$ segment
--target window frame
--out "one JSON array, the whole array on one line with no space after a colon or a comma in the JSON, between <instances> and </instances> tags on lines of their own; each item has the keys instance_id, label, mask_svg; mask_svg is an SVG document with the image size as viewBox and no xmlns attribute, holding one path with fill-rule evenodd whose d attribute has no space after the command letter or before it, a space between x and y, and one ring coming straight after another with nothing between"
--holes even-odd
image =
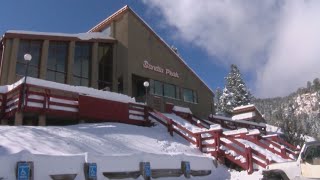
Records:
<instances>
[{"instance_id":1,"label":"window frame","mask_svg":"<svg viewBox=\"0 0 320 180\"><path fill-rule=\"evenodd\" d=\"M197 92L191 89L187 88L183 88L182 93L182 98L184 102L192 103L196 104L198 103L198 99ZM191 96L192 101L190 101L185 98L185 94L187 91L192 93L191 94L192 98Z\"/></svg>"},{"instance_id":2,"label":"window frame","mask_svg":"<svg viewBox=\"0 0 320 180\"><path fill-rule=\"evenodd\" d=\"M17 55L16 68L16 69L15 73L20 76L25 76L25 73L21 74L16 70L20 69L19 67L20 65L22 69L26 70L26 66L28 66L28 72L27 76L38 78L40 77L40 67L42 51L43 41L41 40L24 39L20 39ZM24 60L24 55L27 53L31 54L32 58L30 62L26 62L26 60ZM32 69L36 70L36 74L37 75L33 76L34 71ZM38 47L36 52L35 49L36 44ZM26 46L22 47L22 45L24 42ZM36 64L35 61L35 60L37 60Z\"/></svg>"},{"instance_id":3,"label":"window frame","mask_svg":"<svg viewBox=\"0 0 320 180\"><path fill-rule=\"evenodd\" d=\"M68 42L64 41L51 41L50 40L48 49L47 66L47 70L46 79L50 81L52 80L48 78L49 71L50 73L54 73L54 77L53 81L55 82L66 83L67 77L68 61L69 51L68 53L69 46ZM65 54L63 58L64 60L64 71L59 70L58 66L57 66L61 60L59 59L62 53L62 48L64 48ZM51 58L50 57L52 51L54 51L53 53L55 61L55 63L54 68L50 67L49 64L51 62L49 62ZM58 81L58 75L64 74L63 75L63 82ZM66 47L61 47L64 46ZM53 49L50 48L52 47ZM56 56L57 55L59 56Z\"/></svg>"},{"instance_id":4,"label":"window frame","mask_svg":"<svg viewBox=\"0 0 320 180\"><path fill-rule=\"evenodd\" d=\"M73 84L79 86L85 86L89 87L91 84L90 80L91 74L92 53L92 43L86 42L76 42L74 51L73 66ZM87 77L84 75L83 68L85 66L84 64L87 59L88 61L88 73ZM80 67L79 71L80 71L79 75L75 73L76 63L76 61L80 61ZM84 48L87 48L87 54L85 54ZM74 79L79 79L79 82L81 83L76 83L78 82ZM86 84L84 83L85 81L86 83Z\"/></svg>"}]
</instances>

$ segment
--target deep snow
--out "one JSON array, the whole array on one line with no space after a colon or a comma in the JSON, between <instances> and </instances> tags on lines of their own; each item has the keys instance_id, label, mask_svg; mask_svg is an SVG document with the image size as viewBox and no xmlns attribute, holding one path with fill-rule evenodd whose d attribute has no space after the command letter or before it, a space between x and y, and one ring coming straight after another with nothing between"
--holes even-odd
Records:
<instances>
[{"instance_id":1,"label":"deep snow","mask_svg":"<svg viewBox=\"0 0 320 180\"><path fill-rule=\"evenodd\" d=\"M188 142L175 134L173 138L167 133L167 129L159 125L150 128L114 123L102 123L100 124L83 124L59 127L55 126L42 127L28 126L0 126L0 177L7 179L14 179L14 174L9 172L14 172L15 162L22 160L31 160L35 162L35 179L46 180L48 174L75 173L81 174L83 168L78 165L87 162L98 162L98 171L102 172L109 171L114 171L137 170L139 161L150 161L153 168L179 168L181 160L190 161L192 169L213 170L210 176L192 178L205 180L218 179L257 179L261 176L259 172L249 175L245 172L229 171L225 166L221 165L215 168L212 157L203 154L195 147ZM179 178L162 178L165 179L185 179L183 176ZM75 179L80 180L84 177L80 175ZM100 174L99 179L106 179Z\"/></svg>"}]
</instances>

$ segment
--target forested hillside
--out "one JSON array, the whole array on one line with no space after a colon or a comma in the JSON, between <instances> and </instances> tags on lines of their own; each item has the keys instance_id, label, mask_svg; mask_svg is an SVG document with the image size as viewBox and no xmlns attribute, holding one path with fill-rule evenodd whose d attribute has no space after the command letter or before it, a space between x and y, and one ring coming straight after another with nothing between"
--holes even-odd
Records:
<instances>
[{"instance_id":1,"label":"forested hillside","mask_svg":"<svg viewBox=\"0 0 320 180\"><path fill-rule=\"evenodd\" d=\"M298 142L300 140L299 136L294 138L294 134L304 134L320 139L320 82L319 78L315 78L312 83L310 82L307 83L307 87L300 88L295 92L285 97L272 98L264 99L254 99L253 102L258 108L262 114L264 114L268 124L271 124L279 126L284 129L284 133L289 140Z\"/></svg>"}]
</instances>

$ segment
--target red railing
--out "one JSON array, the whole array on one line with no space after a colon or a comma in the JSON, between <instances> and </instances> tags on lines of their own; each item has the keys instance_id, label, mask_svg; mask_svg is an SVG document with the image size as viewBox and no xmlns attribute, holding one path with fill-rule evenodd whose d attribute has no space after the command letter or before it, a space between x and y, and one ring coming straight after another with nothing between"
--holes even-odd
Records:
<instances>
[{"instance_id":1,"label":"red railing","mask_svg":"<svg viewBox=\"0 0 320 180\"><path fill-rule=\"evenodd\" d=\"M2 118L8 118L14 116L15 112L21 109L21 105L22 93L21 89L22 85L19 85L11 90L11 91L4 94L2 95L5 96L6 101L3 103L6 103L2 105L2 112L4 112Z\"/></svg>"},{"instance_id":2,"label":"red railing","mask_svg":"<svg viewBox=\"0 0 320 180\"><path fill-rule=\"evenodd\" d=\"M281 138L277 136L270 136L266 137L261 137L263 141L264 142L270 145L270 144L274 147L281 150L281 153L287 156L291 159L296 159L298 156L300 152L300 149L287 142Z\"/></svg>"},{"instance_id":3,"label":"red railing","mask_svg":"<svg viewBox=\"0 0 320 180\"><path fill-rule=\"evenodd\" d=\"M203 152L210 153L217 158L220 159L224 157L251 173L253 172L253 165L252 152L260 156L264 156L263 155L251 150L250 146L246 148L243 144L233 139L226 136L222 135L222 129L214 130L206 130L198 132L192 132L161 113L155 110L151 110L149 113L151 119L155 120L167 127L169 133L173 136L173 131L174 132L182 137L191 143L195 145ZM231 153L225 153L231 151L235 152L238 155L234 157ZM229 151L226 151L219 149L223 146ZM228 143L222 140L221 141L221 137L228 141L233 143ZM244 160L239 159L239 156L244 158ZM265 167L264 163L262 167Z\"/></svg>"},{"instance_id":4,"label":"red railing","mask_svg":"<svg viewBox=\"0 0 320 180\"><path fill-rule=\"evenodd\" d=\"M262 152L258 149L253 149L245 143L247 141L264 150L266 150L273 154L278 155L284 159L292 159L290 153L293 154L291 150L272 141L266 138L264 138L259 134L248 134L248 132L229 135L224 135L221 130L211 130L196 132L192 132L176 122L159 112L155 110L150 109L149 115L152 119L157 121L167 127L169 133L173 136L173 131L191 143L197 146L202 152L209 153L218 159L225 158L236 164L250 173L254 172L253 171L253 163L264 168L268 165L275 162L272 158L270 159ZM184 119L189 122L191 122L198 127L203 127L195 122L202 119L196 117L183 115L177 113L176 114ZM245 141L244 142L240 141L241 139ZM269 145L272 144L275 148Z\"/></svg>"},{"instance_id":5,"label":"red railing","mask_svg":"<svg viewBox=\"0 0 320 180\"><path fill-rule=\"evenodd\" d=\"M193 125L194 125L201 128L209 128L210 126L210 124L202 119L194 115L189 113L179 112L172 110L173 113L182 118L186 120Z\"/></svg>"},{"instance_id":6,"label":"red railing","mask_svg":"<svg viewBox=\"0 0 320 180\"><path fill-rule=\"evenodd\" d=\"M0 95L0 99L1 117L3 118L12 119L17 111L32 113L35 115L44 114L48 116L59 117L66 117L66 121L68 118L77 119L95 120L104 121L113 121L138 125L147 125L151 122L147 120L147 108L143 105L121 102L113 101L105 99L96 98L68 91L45 87L37 85L27 84L21 84L8 92ZM128 112L135 108L135 112L139 112L137 116L143 116L142 120L133 119L129 117ZM136 107L143 108L143 110L138 109ZM24 88L24 93L22 90Z\"/></svg>"},{"instance_id":7,"label":"red railing","mask_svg":"<svg viewBox=\"0 0 320 180\"><path fill-rule=\"evenodd\" d=\"M141 122L141 124L136 124L139 125L143 125L147 126L150 125L150 121L148 117L148 107L146 105L134 103L128 103L128 119L131 120L139 122Z\"/></svg>"}]
</instances>

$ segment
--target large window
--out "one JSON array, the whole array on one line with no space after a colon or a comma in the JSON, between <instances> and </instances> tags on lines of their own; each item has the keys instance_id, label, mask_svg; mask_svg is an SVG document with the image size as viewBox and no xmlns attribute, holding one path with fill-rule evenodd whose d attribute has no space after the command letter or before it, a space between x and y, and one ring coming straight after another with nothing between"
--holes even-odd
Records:
<instances>
[{"instance_id":1,"label":"large window","mask_svg":"<svg viewBox=\"0 0 320 180\"><path fill-rule=\"evenodd\" d=\"M39 66L41 58L42 42L43 41L31 40L20 40L18 53L16 67L16 74L23 76L25 75L26 65L27 65L25 59L24 61L24 56L27 52L28 53L32 55L32 58L30 62L29 63L28 76L39 78Z\"/></svg>"},{"instance_id":2,"label":"large window","mask_svg":"<svg viewBox=\"0 0 320 180\"><path fill-rule=\"evenodd\" d=\"M100 43L98 47L98 51L99 69L99 76L98 85L99 89L106 89L104 88L112 89L112 83L113 63L113 59L112 46L109 44Z\"/></svg>"},{"instance_id":3,"label":"large window","mask_svg":"<svg viewBox=\"0 0 320 180\"><path fill-rule=\"evenodd\" d=\"M183 99L186 103L187 102L197 103L197 96L196 92L190 89L183 89Z\"/></svg>"},{"instance_id":4,"label":"large window","mask_svg":"<svg viewBox=\"0 0 320 180\"><path fill-rule=\"evenodd\" d=\"M73 77L74 85L85 86L89 86L89 82L91 65L91 44L89 43L76 43L74 58L73 73Z\"/></svg>"},{"instance_id":5,"label":"large window","mask_svg":"<svg viewBox=\"0 0 320 180\"><path fill-rule=\"evenodd\" d=\"M180 88L176 86L171 84L165 83L159 81L151 80L150 83L150 89L152 94L156 95L163 96L171 98L180 99L180 92L179 94Z\"/></svg>"},{"instance_id":6,"label":"large window","mask_svg":"<svg viewBox=\"0 0 320 180\"><path fill-rule=\"evenodd\" d=\"M177 98L176 95L176 86L169 84L164 84L164 96L173 98Z\"/></svg>"},{"instance_id":7,"label":"large window","mask_svg":"<svg viewBox=\"0 0 320 180\"><path fill-rule=\"evenodd\" d=\"M157 95L163 96L163 83L159 81L154 81L154 94Z\"/></svg>"},{"instance_id":8,"label":"large window","mask_svg":"<svg viewBox=\"0 0 320 180\"><path fill-rule=\"evenodd\" d=\"M65 42L52 41L49 46L48 55L47 66L47 70L46 79L52 81L58 82L61 83L65 83L66 81L66 68L68 53L68 44L69 43Z\"/></svg>"}]
</instances>

